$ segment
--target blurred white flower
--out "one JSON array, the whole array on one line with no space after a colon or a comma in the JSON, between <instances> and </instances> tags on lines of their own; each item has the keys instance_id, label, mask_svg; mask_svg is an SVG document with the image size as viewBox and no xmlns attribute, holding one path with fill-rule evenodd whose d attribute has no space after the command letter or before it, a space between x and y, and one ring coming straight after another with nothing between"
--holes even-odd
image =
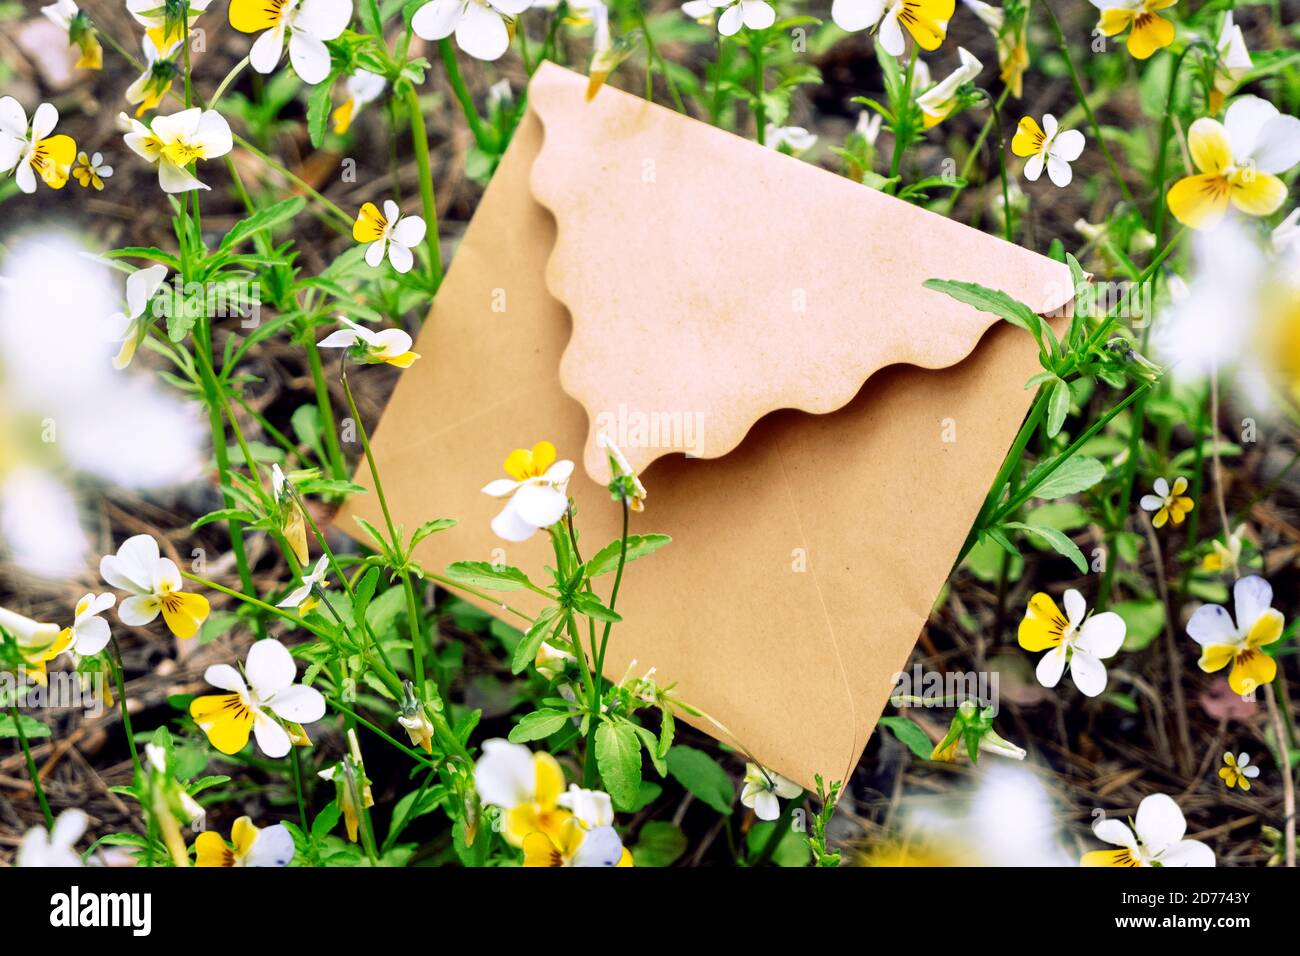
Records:
<instances>
[{"instance_id":1,"label":"blurred white flower","mask_svg":"<svg viewBox=\"0 0 1300 956\"><path fill-rule=\"evenodd\" d=\"M752 762L747 764L741 796L741 803L754 810L755 814L759 819L767 821L776 820L780 815L779 798L792 799L799 796L803 791L799 785L778 774L763 768Z\"/></svg>"},{"instance_id":2,"label":"blurred white flower","mask_svg":"<svg viewBox=\"0 0 1300 956\"><path fill-rule=\"evenodd\" d=\"M796 126L780 127L768 123L765 130L765 143L771 148L780 150L783 146L792 152L802 152L811 148L817 141L818 137L805 128Z\"/></svg>"},{"instance_id":3,"label":"blurred white flower","mask_svg":"<svg viewBox=\"0 0 1300 956\"><path fill-rule=\"evenodd\" d=\"M347 99L332 112L334 132L340 135L346 133L361 108L379 97L386 87L386 80L380 75L364 70L359 69L349 76L345 84Z\"/></svg>"},{"instance_id":4,"label":"blurred white flower","mask_svg":"<svg viewBox=\"0 0 1300 956\"><path fill-rule=\"evenodd\" d=\"M416 9L411 21L412 32L423 39L433 41L446 38L454 33L457 45L465 53L479 60L492 61L499 59L509 47L511 34L507 24L530 7L531 0L433 0Z\"/></svg>"},{"instance_id":5,"label":"blurred white flower","mask_svg":"<svg viewBox=\"0 0 1300 956\"><path fill-rule=\"evenodd\" d=\"M62 812L56 820L53 829L47 832L43 826L34 827L27 832L19 849L16 862L18 867L80 867L84 865L75 845L85 833L89 820L85 812L75 807Z\"/></svg>"},{"instance_id":6,"label":"blurred white flower","mask_svg":"<svg viewBox=\"0 0 1300 956\"><path fill-rule=\"evenodd\" d=\"M1119 819L1100 819L1093 825L1094 834L1100 840L1121 848L1117 850L1100 850L1086 853L1081 864L1086 867L1212 867L1216 865L1214 852L1205 843L1184 839L1186 824L1182 811L1172 798L1164 794L1151 794L1140 802L1132 829Z\"/></svg>"}]
</instances>

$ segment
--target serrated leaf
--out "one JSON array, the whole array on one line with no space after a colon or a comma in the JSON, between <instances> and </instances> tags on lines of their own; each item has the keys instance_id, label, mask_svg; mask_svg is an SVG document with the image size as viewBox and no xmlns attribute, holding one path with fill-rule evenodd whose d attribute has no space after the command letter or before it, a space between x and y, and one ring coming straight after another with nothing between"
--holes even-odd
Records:
<instances>
[{"instance_id":1,"label":"serrated leaf","mask_svg":"<svg viewBox=\"0 0 1300 956\"><path fill-rule=\"evenodd\" d=\"M516 645L512 658L512 673L520 674L535 660L540 647L553 631L557 623L557 619L562 620L560 616L561 607L557 605L549 605L536 617L521 641Z\"/></svg>"},{"instance_id":2,"label":"serrated leaf","mask_svg":"<svg viewBox=\"0 0 1300 956\"><path fill-rule=\"evenodd\" d=\"M612 723L604 721L596 731L596 757L601 779L616 806L621 809L633 805L637 799L642 777L640 744L636 734L629 724L622 722Z\"/></svg>"},{"instance_id":3,"label":"serrated leaf","mask_svg":"<svg viewBox=\"0 0 1300 956\"><path fill-rule=\"evenodd\" d=\"M943 293L980 311L995 315L1016 326L1030 332L1037 338L1041 335L1041 319L1030 307L1016 300L1006 293L974 283L954 280L930 279L923 283L924 288Z\"/></svg>"},{"instance_id":4,"label":"serrated leaf","mask_svg":"<svg viewBox=\"0 0 1300 956\"><path fill-rule=\"evenodd\" d=\"M678 826L668 821L651 821L645 823L638 833L638 841L630 850L636 867L668 867L685 853L688 845L686 836Z\"/></svg>"},{"instance_id":5,"label":"serrated leaf","mask_svg":"<svg viewBox=\"0 0 1300 956\"><path fill-rule=\"evenodd\" d=\"M621 539L612 542L596 553L584 566L587 577L595 577L616 570L619 560L621 545ZM661 534L629 535L627 542L627 550L625 562L630 562L635 559L652 553L670 542L670 536Z\"/></svg>"},{"instance_id":6,"label":"serrated leaf","mask_svg":"<svg viewBox=\"0 0 1300 956\"><path fill-rule=\"evenodd\" d=\"M508 739L514 743L523 743L548 737L564 727L572 716L568 712L551 710L538 710L527 715L508 733Z\"/></svg>"},{"instance_id":7,"label":"serrated leaf","mask_svg":"<svg viewBox=\"0 0 1300 956\"><path fill-rule=\"evenodd\" d=\"M220 250L230 250L257 233L293 219L305 207L305 201L302 197L296 196L278 202L253 214L237 223L222 239Z\"/></svg>"},{"instance_id":8,"label":"serrated leaf","mask_svg":"<svg viewBox=\"0 0 1300 956\"><path fill-rule=\"evenodd\" d=\"M598 596L591 592L581 591L574 594L572 600L575 610L591 618L604 622L617 623L622 620L621 616L611 609L605 606Z\"/></svg>"},{"instance_id":9,"label":"serrated leaf","mask_svg":"<svg viewBox=\"0 0 1300 956\"><path fill-rule=\"evenodd\" d=\"M498 566L488 562L472 561L454 563L446 569L446 577L455 583L475 588L481 588L497 591L513 591L528 588L532 585L524 571L512 566Z\"/></svg>"},{"instance_id":10,"label":"serrated leaf","mask_svg":"<svg viewBox=\"0 0 1300 956\"><path fill-rule=\"evenodd\" d=\"M457 523L455 519L434 519L423 524L412 534L408 549L413 550L422 541L433 534L452 527Z\"/></svg>"}]
</instances>

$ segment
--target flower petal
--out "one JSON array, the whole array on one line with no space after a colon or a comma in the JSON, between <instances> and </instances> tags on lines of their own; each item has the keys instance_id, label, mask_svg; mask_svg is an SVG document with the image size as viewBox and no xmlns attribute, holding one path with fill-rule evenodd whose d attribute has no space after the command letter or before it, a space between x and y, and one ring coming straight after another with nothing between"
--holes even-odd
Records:
<instances>
[{"instance_id":1,"label":"flower petal","mask_svg":"<svg viewBox=\"0 0 1300 956\"><path fill-rule=\"evenodd\" d=\"M1151 794L1143 799L1139 805L1135 820L1136 833L1148 851L1157 852L1181 841L1186 831L1186 823L1182 812L1172 798L1164 794Z\"/></svg>"},{"instance_id":2,"label":"flower petal","mask_svg":"<svg viewBox=\"0 0 1300 956\"><path fill-rule=\"evenodd\" d=\"M246 659L245 668L248 680L255 692L265 700L291 686L296 675L296 665L288 649L279 641L273 638L266 638L253 644Z\"/></svg>"}]
</instances>

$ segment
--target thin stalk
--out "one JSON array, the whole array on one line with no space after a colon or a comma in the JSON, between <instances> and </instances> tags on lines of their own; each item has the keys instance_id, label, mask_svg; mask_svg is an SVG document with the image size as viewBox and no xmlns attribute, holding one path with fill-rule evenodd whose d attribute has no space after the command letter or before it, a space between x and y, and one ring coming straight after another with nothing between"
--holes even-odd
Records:
<instances>
[{"instance_id":1,"label":"thin stalk","mask_svg":"<svg viewBox=\"0 0 1300 956\"><path fill-rule=\"evenodd\" d=\"M303 777L300 751L300 747L291 747L292 756L291 767L295 790L300 826L304 833L310 832L307 820L306 805L303 787Z\"/></svg>"},{"instance_id":2,"label":"thin stalk","mask_svg":"<svg viewBox=\"0 0 1300 956\"><path fill-rule=\"evenodd\" d=\"M454 93L460 105L476 142L481 149L489 149L492 145L493 139L475 105L459 69L457 60L449 38L444 38L438 42L441 57Z\"/></svg>"},{"instance_id":3,"label":"thin stalk","mask_svg":"<svg viewBox=\"0 0 1300 956\"><path fill-rule=\"evenodd\" d=\"M918 48L914 43L906 71L902 99L895 117L895 139L890 170L890 180L899 177L903 156L913 132L911 128L912 88L915 66L918 56ZM908 117L905 122L904 116Z\"/></svg>"},{"instance_id":4,"label":"thin stalk","mask_svg":"<svg viewBox=\"0 0 1300 956\"><path fill-rule=\"evenodd\" d=\"M423 210L426 223L425 242L429 260L430 291L435 293L442 280L443 272L439 241L438 217L433 187L426 125L415 88L407 83L405 97L409 116L413 144L419 175L419 184Z\"/></svg>"},{"instance_id":5,"label":"thin stalk","mask_svg":"<svg viewBox=\"0 0 1300 956\"><path fill-rule=\"evenodd\" d=\"M313 336L305 344L310 373L312 377L321 424L330 461L332 476L336 479L343 479L347 477L347 465L339 441L338 430L318 348Z\"/></svg>"},{"instance_id":6,"label":"thin stalk","mask_svg":"<svg viewBox=\"0 0 1300 956\"><path fill-rule=\"evenodd\" d=\"M287 168L273 159L266 153L238 134L233 134L233 141L258 158L265 165L287 179L298 189L305 193L325 210L336 218L344 231L350 235L355 217L350 216L332 201L328 199Z\"/></svg>"},{"instance_id":7,"label":"thin stalk","mask_svg":"<svg viewBox=\"0 0 1300 956\"><path fill-rule=\"evenodd\" d=\"M136 746L132 725L128 709L121 650L117 639L114 635L111 639L113 653L109 659L117 690L123 726L136 777L138 778L143 772Z\"/></svg>"},{"instance_id":8,"label":"thin stalk","mask_svg":"<svg viewBox=\"0 0 1300 956\"><path fill-rule=\"evenodd\" d=\"M1289 868L1296 867L1296 800L1293 776L1294 772L1289 760L1291 748L1273 684L1269 683L1265 687L1265 696L1269 718L1276 738L1278 764L1282 771L1284 791L1284 841L1285 865Z\"/></svg>"},{"instance_id":9,"label":"thin stalk","mask_svg":"<svg viewBox=\"0 0 1300 956\"><path fill-rule=\"evenodd\" d=\"M994 102L993 110L981 129L974 143L963 164L958 178L963 182L951 191L944 215L951 216L959 197L965 188L964 184L970 173L971 169L996 121L997 114L1003 106L1010 92L1010 87L1004 87L1002 92Z\"/></svg>"},{"instance_id":10,"label":"thin stalk","mask_svg":"<svg viewBox=\"0 0 1300 956\"><path fill-rule=\"evenodd\" d=\"M20 714L16 705L10 706L10 713L14 724L16 735L25 758L29 775L48 830L52 830L55 822L39 776L39 771L23 728Z\"/></svg>"},{"instance_id":11,"label":"thin stalk","mask_svg":"<svg viewBox=\"0 0 1300 956\"><path fill-rule=\"evenodd\" d=\"M675 108L679 113L686 114L684 104L666 63L653 38L641 0L637 0L633 4L634 12L646 43L649 62L657 66L664 78ZM651 77L652 72L648 64L647 69L647 100L653 102Z\"/></svg>"},{"instance_id":12,"label":"thin stalk","mask_svg":"<svg viewBox=\"0 0 1300 956\"><path fill-rule=\"evenodd\" d=\"M764 101L765 85L765 72L763 42L762 36L757 36L751 42L751 56L753 63L753 77L755 98L754 113L756 125L756 138L759 145L766 145L766 109Z\"/></svg>"},{"instance_id":13,"label":"thin stalk","mask_svg":"<svg viewBox=\"0 0 1300 956\"><path fill-rule=\"evenodd\" d=\"M788 829L795 809L800 801L792 798L783 808L780 816L775 822L774 829L764 844L760 852L751 863L750 867L760 867L769 863Z\"/></svg>"}]
</instances>

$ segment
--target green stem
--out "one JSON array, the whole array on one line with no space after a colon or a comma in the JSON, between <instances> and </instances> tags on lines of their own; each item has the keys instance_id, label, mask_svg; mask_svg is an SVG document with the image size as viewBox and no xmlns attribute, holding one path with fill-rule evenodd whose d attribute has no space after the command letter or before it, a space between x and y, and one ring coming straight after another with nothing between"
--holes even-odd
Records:
<instances>
[{"instance_id":1,"label":"green stem","mask_svg":"<svg viewBox=\"0 0 1300 956\"><path fill-rule=\"evenodd\" d=\"M636 0L633 4L634 12L646 43L649 62L657 66L664 78L675 108L679 113L686 114L683 101L666 63L653 38L641 0ZM653 102L651 77L653 72L647 64L647 100Z\"/></svg>"},{"instance_id":2,"label":"green stem","mask_svg":"<svg viewBox=\"0 0 1300 956\"><path fill-rule=\"evenodd\" d=\"M756 127L756 138L759 145L766 145L766 109L764 100L765 86L765 79L764 52L763 47L764 39L761 34L757 34L751 41L751 56L753 64L753 76L755 99L754 111Z\"/></svg>"},{"instance_id":3,"label":"green stem","mask_svg":"<svg viewBox=\"0 0 1300 956\"><path fill-rule=\"evenodd\" d=\"M435 293L442 280L443 268L440 251L438 217L431 174L427 130L417 93L412 85L406 84L406 101L411 127L412 140L419 174L419 184L424 215L426 222L425 242L429 260L430 291Z\"/></svg>"},{"instance_id":4,"label":"green stem","mask_svg":"<svg viewBox=\"0 0 1300 956\"><path fill-rule=\"evenodd\" d=\"M127 704L123 662L120 646L115 636L110 639L113 654L110 658L110 666L112 670L118 694L122 723L135 773L137 779L142 776L143 770L137 750L131 721Z\"/></svg>"},{"instance_id":5,"label":"green stem","mask_svg":"<svg viewBox=\"0 0 1300 956\"><path fill-rule=\"evenodd\" d=\"M775 822L774 828L771 834L765 842L759 854L754 859L750 865L752 867L762 867L770 862L789 827L794 812L801 800L797 798L789 800L782 809L781 815Z\"/></svg>"},{"instance_id":6,"label":"green stem","mask_svg":"<svg viewBox=\"0 0 1300 956\"><path fill-rule=\"evenodd\" d=\"M17 738L25 758L30 778L48 830L54 827L54 819L39 776L39 771L23 728L20 714L16 705L10 706L10 713L12 717Z\"/></svg>"},{"instance_id":7,"label":"green stem","mask_svg":"<svg viewBox=\"0 0 1300 956\"><path fill-rule=\"evenodd\" d=\"M481 149L488 150L493 146L493 138L485 126L462 76L449 37L438 41L440 54L455 96L460 104L476 143Z\"/></svg>"},{"instance_id":8,"label":"green stem","mask_svg":"<svg viewBox=\"0 0 1300 956\"><path fill-rule=\"evenodd\" d=\"M222 80L213 94L209 99L206 108L210 110L214 109L229 86L238 76L249 63L249 57L246 56L235 65Z\"/></svg>"},{"instance_id":9,"label":"green stem","mask_svg":"<svg viewBox=\"0 0 1300 956\"><path fill-rule=\"evenodd\" d=\"M284 166L273 159L266 153L238 134L233 134L233 141L255 156L265 165L287 179L298 189L304 192L326 211L336 218L343 231L350 235L355 217L350 216L332 201L328 199Z\"/></svg>"},{"instance_id":10,"label":"green stem","mask_svg":"<svg viewBox=\"0 0 1300 956\"><path fill-rule=\"evenodd\" d=\"M296 799L300 826L304 833L310 832L307 820L306 804L303 787L303 778L300 751L300 747L291 747L291 753L292 757L291 766L296 795Z\"/></svg>"},{"instance_id":11,"label":"green stem","mask_svg":"<svg viewBox=\"0 0 1300 956\"><path fill-rule=\"evenodd\" d=\"M327 385L324 377L321 357L313 336L305 344L310 373L312 377L321 424L325 437L326 448L329 455L332 475L335 479L345 479L348 473L345 459L339 441L338 430Z\"/></svg>"},{"instance_id":12,"label":"green stem","mask_svg":"<svg viewBox=\"0 0 1300 956\"><path fill-rule=\"evenodd\" d=\"M970 173L971 169L995 123L1000 121L998 114L1010 93L1010 87L1005 87L994 103L993 109L984 124L963 164L958 177L963 184L957 186L951 191L944 215L951 216L959 197L965 188L964 184ZM1005 160L1002 167L1005 169Z\"/></svg>"}]
</instances>

